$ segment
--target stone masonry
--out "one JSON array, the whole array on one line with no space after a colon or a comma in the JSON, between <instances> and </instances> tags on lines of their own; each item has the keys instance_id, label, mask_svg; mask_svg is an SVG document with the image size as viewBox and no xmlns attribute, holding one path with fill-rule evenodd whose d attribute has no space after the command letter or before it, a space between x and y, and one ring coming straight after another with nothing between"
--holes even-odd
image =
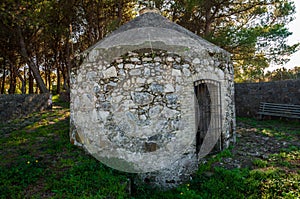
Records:
<instances>
[{"instance_id":1,"label":"stone masonry","mask_svg":"<svg viewBox=\"0 0 300 199\"><path fill-rule=\"evenodd\" d=\"M197 169L199 160L210 152L217 145L222 149L227 147L234 140L235 126L233 71L229 54L225 51L209 43L183 28L169 21L157 13L145 13L121 27L103 40L93 46L82 55L82 64L72 69L71 78L71 142L84 148L101 162L111 167L125 172L140 173L141 179L145 182L165 188L173 187L189 179L192 173ZM214 85L210 86L208 82L217 82L219 86L216 90L216 99L210 99L211 105L218 105L220 123L217 117L217 113L210 111L211 117L207 120L211 122L203 142L196 152L197 116L196 117L198 100L195 94L195 82L201 81L207 82L207 87L211 97ZM213 128L212 124L219 125L219 128Z\"/></svg>"},{"instance_id":2,"label":"stone masonry","mask_svg":"<svg viewBox=\"0 0 300 199\"><path fill-rule=\"evenodd\" d=\"M300 78L295 80L289 80L269 82L253 83L241 83L235 84L235 88L236 112L237 116L244 117L258 117L257 113L259 109L260 102L266 102L284 104L291 104L300 105Z\"/></svg>"},{"instance_id":3,"label":"stone masonry","mask_svg":"<svg viewBox=\"0 0 300 199\"><path fill-rule=\"evenodd\" d=\"M18 118L26 116L31 113L44 110L48 108L49 108L49 104L50 94L11 94L7 95L2 94L4 95L0 95L0 123L3 122L8 122L9 120Z\"/></svg>"}]
</instances>

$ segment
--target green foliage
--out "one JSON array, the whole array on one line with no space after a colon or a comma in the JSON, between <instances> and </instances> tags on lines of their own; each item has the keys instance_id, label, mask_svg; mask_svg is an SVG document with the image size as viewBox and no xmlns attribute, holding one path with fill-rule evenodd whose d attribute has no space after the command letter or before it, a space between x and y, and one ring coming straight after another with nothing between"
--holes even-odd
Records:
<instances>
[{"instance_id":1,"label":"green foliage","mask_svg":"<svg viewBox=\"0 0 300 199\"><path fill-rule=\"evenodd\" d=\"M208 161L200 165L199 166L198 170L198 174L202 174L203 172L211 170L213 163L218 162L216 161L221 161L221 159L227 157L231 157L232 155L230 151L230 147L229 149L226 149L222 151L216 155L211 156Z\"/></svg>"},{"instance_id":2,"label":"green foliage","mask_svg":"<svg viewBox=\"0 0 300 199\"><path fill-rule=\"evenodd\" d=\"M299 174L284 174L284 171L282 171L275 169L269 168L271 169L265 170L254 170L250 172L249 180L253 181L262 182L259 184L260 192L260 197L263 198L298 198L299 196L299 181L300 177Z\"/></svg>"},{"instance_id":3,"label":"green foliage","mask_svg":"<svg viewBox=\"0 0 300 199\"><path fill-rule=\"evenodd\" d=\"M299 198L300 196L299 189L300 183L300 179L299 175L289 175L287 179L280 177L282 178L271 178L266 180L261 189L263 193L262 196L264 198Z\"/></svg>"},{"instance_id":4,"label":"green foliage","mask_svg":"<svg viewBox=\"0 0 300 199\"><path fill-rule=\"evenodd\" d=\"M52 111L36 113L26 119L22 119L10 124L2 124L1 129L8 129L1 133L10 136L5 136L0 139L1 146L0 161L0 198L23 198L23 196L41 198L44 194L48 194L53 198L87 198L92 196L99 198L128 198L127 186L128 184L128 178L126 175L108 168L70 143L68 134L69 128L69 114L68 109L61 108L61 103L54 96L54 106ZM9 130L8 126L15 126Z\"/></svg>"},{"instance_id":5,"label":"green foliage","mask_svg":"<svg viewBox=\"0 0 300 199\"><path fill-rule=\"evenodd\" d=\"M181 25L194 32L215 44L225 49L231 53L235 69L235 79L237 82L252 81L258 81L264 78L264 69L268 68L270 63L283 64L289 60L285 58L298 50L299 44L287 45L287 37L292 34L288 30L286 25L293 20L293 15L295 12L295 7L292 1L284 0L254 0L246 3L241 0L226 1L190 0L174 2L174 8L169 11L166 15L176 17L175 21Z\"/></svg>"},{"instance_id":6,"label":"green foliage","mask_svg":"<svg viewBox=\"0 0 300 199\"><path fill-rule=\"evenodd\" d=\"M237 170L239 169L232 170L228 170L221 168L217 167L215 168L214 169L214 174L211 178L205 177L201 177L196 181L198 182L193 185L196 189L196 186L200 191L201 189L200 195L205 196L202 198L243 198L245 193L253 192L253 191L257 187L253 187L249 186L249 185L245 179L249 176L248 170Z\"/></svg>"},{"instance_id":7,"label":"green foliage","mask_svg":"<svg viewBox=\"0 0 300 199\"><path fill-rule=\"evenodd\" d=\"M272 165L275 166L281 166L291 168L298 168L296 167L298 166L291 163L297 161L300 157L300 147L292 146L289 148L288 148L287 152L285 151L281 152L277 154L273 154L268 158L272 161Z\"/></svg>"},{"instance_id":8,"label":"green foliage","mask_svg":"<svg viewBox=\"0 0 300 199\"><path fill-rule=\"evenodd\" d=\"M259 159L255 159L254 161L253 159L253 164L258 167L261 168L263 168L267 166L268 162L264 160Z\"/></svg>"},{"instance_id":9,"label":"green foliage","mask_svg":"<svg viewBox=\"0 0 300 199\"><path fill-rule=\"evenodd\" d=\"M68 197L66 198L76 197L96 195L97 196L117 198L119 196L126 197L126 180L127 180L125 175L116 175L115 173L111 172L100 163L96 160L92 159L90 158L80 158L80 162L77 162L71 165L73 166L67 165L63 167L64 169L69 168L63 173L56 173L49 176L46 182L48 182L48 186L46 188L51 190L53 192L59 197Z\"/></svg>"},{"instance_id":10,"label":"green foliage","mask_svg":"<svg viewBox=\"0 0 300 199\"><path fill-rule=\"evenodd\" d=\"M292 69L287 70L287 69L283 67L275 70L271 72L269 70L265 75L265 80L270 81L275 81L291 79L300 79L300 67L296 67Z\"/></svg>"},{"instance_id":11,"label":"green foliage","mask_svg":"<svg viewBox=\"0 0 300 199\"><path fill-rule=\"evenodd\" d=\"M34 92L33 87L40 87L40 90L51 90L55 93L61 93L61 88L55 85L63 85L64 89L68 89L69 77L68 73L74 62L74 57L93 45L109 33L128 21L137 13L136 9L140 1L132 0L114 1L110 0L100 1L85 0L79 1L47 1L43 0L21 1L2 0L0 4L0 77L4 84L0 84L0 93L15 93L28 92ZM166 17L230 52L235 68L235 78L236 82L255 81L260 81L264 79L264 71L271 63L282 64L288 61L287 57L299 49L299 44L287 45L287 37L292 34L287 29L288 23L294 19L295 7L293 1L287 0L254 0L246 2L241 0L190 0L172 1L154 0L156 7L160 9ZM36 80L37 84L33 84L29 71L25 71L25 64L31 68L31 72Z\"/></svg>"},{"instance_id":12,"label":"green foliage","mask_svg":"<svg viewBox=\"0 0 300 199\"><path fill-rule=\"evenodd\" d=\"M145 184L136 187L130 195L128 190L129 180L135 175L122 173L107 167L86 153L69 142L69 109L63 107L58 96L55 96L53 110L34 114L26 118L18 119L8 124L0 124L0 198L42 198L46 197L53 198L121 198L144 199L148 198L155 199L185 199L234 198L299 198L300 176L299 168L300 152L299 146L290 145L283 148L277 153L271 154L265 159L253 159L254 168L246 168L225 169L215 164L233 156L232 151L234 147L225 150L218 154L207 157L199 167L198 171L191 180L175 189L165 191L150 187ZM266 136L272 136L277 139L283 141L287 139L299 140L299 123L290 121L259 121L247 118L237 118L245 125L252 129L257 129L256 133L262 134ZM262 132L265 128L269 133ZM276 135L281 132L279 136Z\"/></svg>"}]
</instances>

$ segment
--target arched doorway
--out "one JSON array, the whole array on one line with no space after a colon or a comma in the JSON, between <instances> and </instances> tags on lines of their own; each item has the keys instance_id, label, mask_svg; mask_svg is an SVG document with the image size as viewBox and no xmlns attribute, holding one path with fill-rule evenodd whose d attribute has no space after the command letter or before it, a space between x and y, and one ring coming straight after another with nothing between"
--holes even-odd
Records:
<instances>
[{"instance_id":1,"label":"arched doorway","mask_svg":"<svg viewBox=\"0 0 300 199\"><path fill-rule=\"evenodd\" d=\"M220 82L213 80L208 79L199 80L195 82L194 81L195 101L196 125L196 153L200 156L204 156L212 150L221 134L222 128L221 118L222 120L221 111L221 95Z\"/></svg>"}]
</instances>

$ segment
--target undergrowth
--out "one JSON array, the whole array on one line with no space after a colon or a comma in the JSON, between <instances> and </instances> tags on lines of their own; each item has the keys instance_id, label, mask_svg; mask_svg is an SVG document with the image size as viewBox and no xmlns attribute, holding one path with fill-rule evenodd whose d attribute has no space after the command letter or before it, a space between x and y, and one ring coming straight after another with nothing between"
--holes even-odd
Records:
<instances>
[{"instance_id":1,"label":"undergrowth","mask_svg":"<svg viewBox=\"0 0 300 199\"><path fill-rule=\"evenodd\" d=\"M53 110L33 114L25 118L17 119L6 124L0 123L0 198L121 198L143 199L148 198L190 198L201 199L216 198L300 198L300 174L299 170L300 150L298 146L288 146L282 149L280 153L270 155L267 160L257 159L253 161L254 168L243 168L227 169L213 166L215 162L220 162L223 158L232 156L230 148L216 155L209 157L205 163L200 164L198 172L193 176L191 180L175 189L164 191L143 185L137 186L131 189L129 181L132 175L116 171L105 166L81 149L69 143L69 111L68 104L61 102L55 97ZM258 121L254 119L239 118L237 119L252 128L258 128L258 133L284 140L298 140L300 134L299 123L284 121Z\"/></svg>"}]
</instances>

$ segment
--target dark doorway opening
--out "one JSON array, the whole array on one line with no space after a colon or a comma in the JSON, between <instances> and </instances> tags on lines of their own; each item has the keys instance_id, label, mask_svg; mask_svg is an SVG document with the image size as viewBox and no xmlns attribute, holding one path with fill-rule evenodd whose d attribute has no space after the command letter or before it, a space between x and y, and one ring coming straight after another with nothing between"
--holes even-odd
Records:
<instances>
[{"instance_id":1,"label":"dark doorway opening","mask_svg":"<svg viewBox=\"0 0 300 199\"><path fill-rule=\"evenodd\" d=\"M198 154L200 151L204 140L208 133L213 134L209 136L214 138L214 135L220 135L222 127L221 124L221 101L220 84L218 81L205 79L206 80L199 80L194 83L195 98L196 126L197 131L196 134L196 153ZM208 142L207 147L211 147Z\"/></svg>"}]
</instances>

